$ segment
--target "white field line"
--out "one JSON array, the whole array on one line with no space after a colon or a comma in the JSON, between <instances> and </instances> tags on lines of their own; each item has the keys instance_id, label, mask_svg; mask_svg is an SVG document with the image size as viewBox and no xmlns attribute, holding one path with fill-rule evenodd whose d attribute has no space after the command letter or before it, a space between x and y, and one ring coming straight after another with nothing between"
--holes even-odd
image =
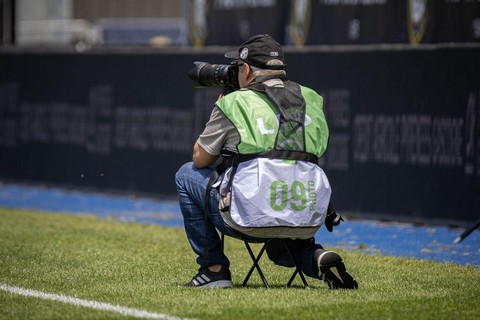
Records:
<instances>
[{"instance_id":1,"label":"white field line","mask_svg":"<svg viewBox=\"0 0 480 320\"><path fill-rule=\"evenodd\" d=\"M0 283L0 290L19 295L61 302L74 305L103 311L107 311L138 318L151 319L174 320L186 320L186 318L181 318L165 314L148 312L148 311L131 308L123 307L122 306L99 302L91 300L86 300L67 296L59 294L46 293L44 292L7 285Z\"/></svg>"}]
</instances>

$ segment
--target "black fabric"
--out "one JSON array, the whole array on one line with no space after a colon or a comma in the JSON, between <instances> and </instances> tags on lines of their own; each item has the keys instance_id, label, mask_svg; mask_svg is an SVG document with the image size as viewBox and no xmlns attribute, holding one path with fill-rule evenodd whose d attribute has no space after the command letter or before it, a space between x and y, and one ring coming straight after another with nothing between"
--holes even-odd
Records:
<instances>
[{"instance_id":1,"label":"black fabric","mask_svg":"<svg viewBox=\"0 0 480 320\"><path fill-rule=\"evenodd\" d=\"M221 166L223 171L227 168L233 166L237 166L239 163L261 157L264 158L277 159L288 160L292 160L307 161L318 165L319 158L315 155L310 153L298 151L280 150L270 150L264 153L254 154L249 154L243 155L237 154L229 157L225 157Z\"/></svg>"},{"instance_id":2,"label":"black fabric","mask_svg":"<svg viewBox=\"0 0 480 320\"><path fill-rule=\"evenodd\" d=\"M259 34L250 38L241 45L237 51L233 51L225 53L225 57L229 58L238 59L243 62L262 69L285 69L286 66L285 59L282 49L279 43L277 42L267 34Z\"/></svg>"},{"instance_id":3,"label":"black fabric","mask_svg":"<svg viewBox=\"0 0 480 320\"><path fill-rule=\"evenodd\" d=\"M265 93L277 107L280 113L279 126L274 148L277 150L306 151L305 134L304 128L306 108L306 103L301 93L301 89L299 84L292 81L284 81L282 86L267 86L263 83L258 83L249 87L249 89Z\"/></svg>"},{"instance_id":4,"label":"black fabric","mask_svg":"<svg viewBox=\"0 0 480 320\"><path fill-rule=\"evenodd\" d=\"M312 245L317 249L323 249L322 245L315 243L314 238L306 239L278 239L274 238L269 240L266 246L266 251L268 256L271 261L280 261L278 264L286 267L294 267L294 262L290 258L287 251L285 249L285 244L287 244L292 251L297 253L296 258L297 260L301 260L303 255L310 249Z\"/></svg>"},{"instance_id":5,"label":"black fabric","mask_svg":"<svg viewBox=\"0 0 480 320\"><path fill-rule=\"evenodd\" d=\"M260 154L259 157L262 157L274 159L293 160L306 161L311 162L315 164L318 164L319 159L316 155L309 153L300 151L278 150L270 150L270 151Z\"/></svg>"}]
</instances>

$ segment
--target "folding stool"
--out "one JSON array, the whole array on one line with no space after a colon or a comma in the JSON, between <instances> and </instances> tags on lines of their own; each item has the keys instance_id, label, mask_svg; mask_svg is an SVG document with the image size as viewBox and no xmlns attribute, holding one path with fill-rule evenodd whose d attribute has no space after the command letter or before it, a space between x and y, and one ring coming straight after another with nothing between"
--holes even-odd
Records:
<instances>
[{"instance_id":1,"label":"folding stool","mask_svg":"<svg viewBox=\"0 0 480 320\"><path fill-rule=\"evenodd\" d=\"M266 249L267 243L273 239L268 239L256 242L251 241L251 243L263 243L261 248L257 255L255 255L250 245L250 242L243 240L246 248L251 258L253 263L248 272L242 284L242 288L246 286L254 270L256 270L260 277L265 287L265 288L269 288L268 282L259 264L261 258ZM288 239L283 239L284 244L287 252L289 256L295 267L295 269L288 282L286 287L291 287L292 284L297 275L299 275L302 281L304 288L310 288L303 273L301 270L302 262L296 260L294 255L292 251L287 242ZM222 243L224 243L224 236L222 233Z\"/></svg>"}]
</instances>

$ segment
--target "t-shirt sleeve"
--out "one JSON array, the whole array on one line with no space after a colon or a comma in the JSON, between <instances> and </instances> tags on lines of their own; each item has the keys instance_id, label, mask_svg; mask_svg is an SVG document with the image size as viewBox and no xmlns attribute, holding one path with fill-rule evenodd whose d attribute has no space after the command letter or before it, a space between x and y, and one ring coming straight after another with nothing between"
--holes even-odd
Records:
<instances>
[{"instance_id":1,"label":"t-shirt sleeve","mask_svg":"<svg viewBox=\"0 0 480 320\"><path fill-rule=\"evenodd\" d=\"M217 106L215 106L208 121L204 130L196 142L207 152L212 155L219 155L223 149L225 149L236 152L236 146L239 141L239 135L232 123L229 120Z\"/></svg>"}]
</instances>

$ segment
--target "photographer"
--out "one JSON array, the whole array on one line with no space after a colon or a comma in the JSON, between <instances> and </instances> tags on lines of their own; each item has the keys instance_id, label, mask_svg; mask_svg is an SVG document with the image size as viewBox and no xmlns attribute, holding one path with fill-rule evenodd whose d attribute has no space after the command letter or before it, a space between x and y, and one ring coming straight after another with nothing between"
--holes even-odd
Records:
<instances>
[{"instance_id":1,"label":"photographer","mask_svg":"<svg viewBox=\"0 0 480 320\"><path fill-rule=\"evenodd\" d=\"M256 35L247 40L237 51L227 53L225 57L235 59L229 67L223 69L236 76L238 90L226 90L223 95L216 103L206 127L194 145L193 161L183 165L176 174L177 189L187 237L194 252L198 255L197 262L200 266L198 274L186 285L194 287L232 287L231 276L228 259L224 253L221 240L216 230L228 236L240 237L225 221L219 210L219 203L228 206L230 199L219 195L217 188L212 188L207 198L207 190L210 178L215 171L214 167L224 155L240 155L265 154L272 150L281 152L288 150L290 154L306 154L316 159L326 150L328 139L328 129L323 112L323 99L312 90L301 86L287 79L285 58L280 45L268 35ZM343 288L353 289L358 287L356 280L346 271L343 261L337 253L324 250L320 244L316 244L312 235L307 238L299 237L295 240L287 240L294 251L297 261L302 261L302 270L307 276L324 280L331 289ZM282 242L274 239L269 241L266 249L269 257L275 264L287 267L294 266ZM329 192L325 207L326 218L322 216L329 231L343 220L329 204L327 213L326 207L330 197ZM201 83L201 64L195 68L197 80ZM218 67L211 77L218 77ZM282 181L293 177L280 177ZM210 208L204 208L207 200ZM296 106L301 105L303 109Z\"/></svg>"}]
</instances>

